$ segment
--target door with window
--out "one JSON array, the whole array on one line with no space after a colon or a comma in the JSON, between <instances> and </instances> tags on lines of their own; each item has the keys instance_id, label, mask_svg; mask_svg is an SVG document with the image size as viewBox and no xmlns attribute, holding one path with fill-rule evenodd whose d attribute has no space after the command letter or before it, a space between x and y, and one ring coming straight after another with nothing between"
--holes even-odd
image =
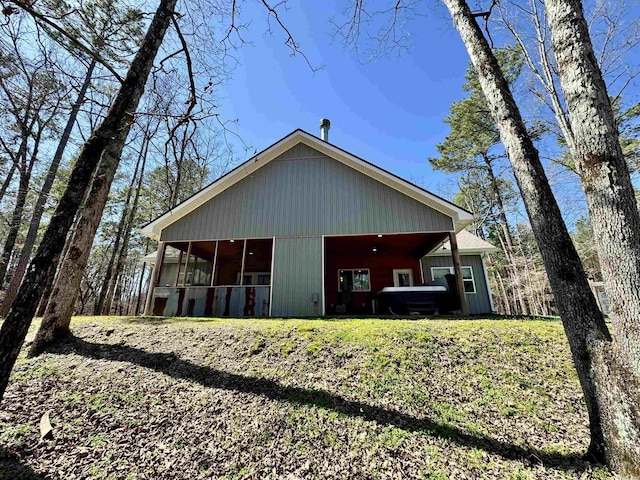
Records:
<instances>
[{"instance_id":1,"label":"door with window","mask_svg":"<svg viewBox=\"0 0 640 480\"><path fill-rule=\"evenodd\" d=\"M393 271L394 287L409 287L414 285L413 274L413 269L394 269Z\"/></svg>"}]
</instances>

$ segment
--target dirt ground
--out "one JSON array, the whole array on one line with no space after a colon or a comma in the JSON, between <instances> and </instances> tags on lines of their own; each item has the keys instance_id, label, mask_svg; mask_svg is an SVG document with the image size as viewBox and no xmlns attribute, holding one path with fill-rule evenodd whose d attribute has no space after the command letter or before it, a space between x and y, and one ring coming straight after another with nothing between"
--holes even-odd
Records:
<instances>
[{"instance_id":1,"label":"dirt ground","mask_svg":"<svg viewBox=\"0 0 640 480\"><path fill-rule=\"evenodd\" d=\"M588 443L586 412L560 324L550 322L352 321L233 321L181 322L84 319L73 324L74 336L36 359L21 358L0 408L0 479L264 479L343 479L612 478L607 470L581 459ZM54 437L40 440L39 420L49 411Z\"/></svg>"}]
</instances>

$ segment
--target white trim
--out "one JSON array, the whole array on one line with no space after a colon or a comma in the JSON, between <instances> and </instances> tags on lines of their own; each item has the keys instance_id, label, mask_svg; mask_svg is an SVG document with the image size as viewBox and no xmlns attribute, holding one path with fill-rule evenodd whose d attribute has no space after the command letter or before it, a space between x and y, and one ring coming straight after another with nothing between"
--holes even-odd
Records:
<instances>
[{"instance_id":1,"label":"white trim","mask_svg":"<svg viewBox=\"0 0 640 480\"><path fill-rule=\"evenodd\" d=\"M245 237L243 244L243 251L241 268L239 285L243 285L243 280L245 267L246 255L246 248L247 240Z\"/></svg>"},{"instance_id":2,"label":"white trim","mask_svg":"<svg viewBox=\"0 0 640 480\"><path fill-rule=\"evenodd\" d=\"M488 293L491 311L492 313L496 313L495 305L494 304L493 297L487 271L486 265L484 260L486 255L487 254L483 254L482 256L481 254L481 262L484 276L485 280L487 293Z\"/></svg>"},{"instance_id":3,"label":"white trim","mask_svg":"<svg viewBox=\"0 0 640 480\"><path fill-rule=\"evenodd\" d=\"M477 290L473 271L473 267L468 265L461 265L461 270L465 269L469 269L471 274L471 278L464 278L463 274L463 282L471 280L474 289L473 292L467 292L465 289L465 294L477 294ZM434 269L448 269L450 274L455 274L454 267L452 266L431 266L430 269L431 276L431 280L434 281L434 277L433 273Z\"/></svg>"},{"instance_id":4,"label":"white trim","mask_svg":"<svg viewBox=\"0 0 640 480\"><path fill-rule=\"evenodd\" d=\"M325 254L325 236L323 235L321 236L322 246L321 255L322 267L321 271L322 275L321 274L322 282L322 307L321 311L323 316L325 316L326 301L325 294L326 296L325 287L325 272L326 268L325 261L326 261Z\"/></svg>"},{"instance_id":5,"label":"white trim","mask_svg":"<svg viewBox=\"0 0 640 480\"><path fill-rule=\"evenodd\" d=\"M382 235L382 239L386 236L412 235L419 234L427 234L431 235L440 233L443 234L447 234L444 241L448 238L448 234L454 232L453 230L441 230L437 231L413 231L391 232L355 233L348 233L326 234L322 236L329 238L342 237L365 236L375 236Z\"/></svg>"},{"instance_id":6,"label":"white trim","mask_svg":"<svg viewBox=\"0 0 640 480\"><path fill-rule=\"evenodd\" d=\"M338 268L337 271L338 288L338 292L341 292L340 285L340 272L343 271L349 271L353 272L360 271L365 271L365 269L368 273L369 289L365 290L357 289L359 290L353 289L351 290L352 294L354 292L371 292L371 278L370 269L368 268Z\"/></svg>"},{"instance_id":7,"label":"white trim","mask_svg":"<svg viewBox=\"0 0 640 480\"><path fill-rule=\"evenodd\" d=\"M273 298L273 285L274 281L275 263L275 250L276 238L274 235L272 238L272 246L271 269L270 289L269 308L269 318L273 317L272 316Z\"/></svg>"},{"instance_id":8,"label":"white trim","mask_svg":"<svg viewBox=\"0 0 640 480\"><path fill-rule=\"evenodd\" d=\"M401 274L405 273L409 273L410 275L410 287L413 287L415 283L414 280L414 273L412 268L402 268L400 269L393 269L392 272L394 287L401 287L400 285L396 285L396 280L400 279L396 276L398 273L398 277Z\"/></svg>"},{"instance_id":9,"label":"white trim","mask_svg":"<svg viewBox=\"0 0 640 480\"><path fill-rule=\"evenodd\" d=\"M182 285L180 285L185 287L189 286L191 286L186 284L187 277L187 273L189 269L189 265L191 253L192 241L189 241L188 245L186 262L185 263L185 270L183 274ZM176 286L181 286L177 284Z\"/></svg>"},{"instance_id":10,"label":"white trim","mask_svg":"<svg viewBox=\"0 0 640 480\"><path fill-rule=\"evenodd\" d=\"M455 232L460 231L473 220L473 215L461 208L386 171L326 142L302 130L297 130L283 138L270 147L250 159L183 202L148 224L141 229L141 233L152 238L159 239L162 230L237 183L282 154L300 143L304 144L409 197L452 218Z\"/></svg>"},{"instance_id":11,"label":"white trim","mask_svg":"<svg viewBox=\"0 0 640 480\"><path fill-rule=\"evenodd\" d=\"M429 285L427 286L422 286L400 287L385 287L377 293L390 293L413 292L447 292L447 287L439 285Z\"/></svg>"},{"instance_id":12,"label":"white trim","mask_svg":"<svg viewBox=\"0 0 640 480\"><path fill-rule=\"evenodd\" d=\"M218 245L219 241L214 241L215 245L213 262L212 271L212 275L210 285L212 287L214 286L216 270L217 263Z\"/></svg>"}]
</instances>

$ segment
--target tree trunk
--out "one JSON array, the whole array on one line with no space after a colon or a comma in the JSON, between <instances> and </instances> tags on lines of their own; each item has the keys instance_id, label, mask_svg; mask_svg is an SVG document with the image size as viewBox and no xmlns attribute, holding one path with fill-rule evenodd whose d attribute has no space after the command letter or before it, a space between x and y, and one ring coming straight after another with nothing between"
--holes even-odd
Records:
<instances>
[{"instance_id":1,"label":"tree trunk","mask_svg":"<svg viewBox=\"0 0 640 480\"><path fill-rule=\"evenodd\" d=\"M106 148L118 141L124 141L122 132L129 129L155 58L171 19L177 0L161 0L147 33L130 67L124 82L103 122L94 131L81 150L67 187L30 266L9 314L0 329L0 400L3 395L9 380L10 373L18 356L41 295L47 284L51 282L69 229L88 188L90 179Z\"/></svg>"},{"instance_id":2,"label":"tree trunk","mask_svg":"<svg viewBox=\"0 0 640 480\"><path fill-rule=\"evenodd\" d=\"M12 258L15 245L22 222L22 218L30 180L29 175L25 172L20 171L20 179L17 198L12 215L9 230L4 244L2 256L0 259L0 287L3 284Z\"/></svg>"},{"instance_id":3,"label":"tree trunk","mask_svg":"<svg viewBox=\"0 0 640 480\"><path fill-rule=\"evenodd\" d=\"M118 278L121 274L128 254L129 243L139 202L140 194L142 187L149 145L149 139L148 134L144 136L147 140L141 153L142 162L140 166L140 172L136 188L132 206L129 210L129 214L126 222L120 254L116 263L115 268L114 280ZM105 306L106 314L108 314L111 308L111 303L116 296L112 293L111 287L107 298L107 302ZM137 164L136 171L138 166Z\"/></svg>"},{"instance_id":4,"label":"tree trunk","mask_svg":"<svg viewBox=\"0 0 640 480\"><path fill-rule=\"evenodd\" d=\"M136 213L141 188L143 179L150 138L148 137L149 132L148 127L145 132L144 140L138 156L132 181L127 192L127 196L120 221L118 226L117 237L107 271L100 292L95 311L95 315L109 315L113 299L116 281L122 270L123 262L127 255L128 245L134 218ZM134 183L136 185L133 205L130 206L131 198L134 191Z\"/></svg>"},{"instance_id":5,"label":"tree trunk","mask_svg":"<svg viewBox=\"0 0 640 480\"><path fill-rule=\"evenodd\" d=\"M126 200L121 215L116 232L116 236L113 248L109 260L98 296L94 309L94 315L108 315L110 308L110 301L106 300L109 306L105 309L105 300L109 298L113 293L113 286L117 275L116 260L121 255L121 244L126 221L128 216L128 211L132 188L133 183L136 178L134 174L134 178L128 190ZM95 236L95 230L90 242L93 243L93 236ZM136 168L136 175L139 165L137 163ZM86 268L86 263L81 269ZM101 216L102 211L98 212Z\"/></svg>"},{"instance_id":6,"label":"tree trunk","mask_svg":"<svg viewBox=\"0 0 640 480\"><path fill-rule=\"evenodd\" d=\"M489 180L492 186L502 230L504 235L506 247L505 251L507 259L510 263L510 272L516 286L515 294L517 295L518 301L522 315L528 316L530 312L524 297L524 294L520 277L520 271L517 265L515 250L509 224L504 207L504 202L500 193L497 179L495 175L490 161L485 154L483 158L486 164Z\"/></svg>"},{"instance_id":7,"label":"tree trunk","mask_svg":"<svg viewBox=\"0 0 640 480\"><path fill-rule=\"evenodd\" d=\"M0 202L2 201L10 184L16 169L17 164L16 163L12 161L12 164L10 169L2 185L2 187L0 187Z\"/></svg>"},{"instance_id":8,"label":"tree trunk","mask_svg":"<svg viewBox=\"0 0 640 480\"><path fill-rule=\"evenodd\" d=\"M127 127L120 133L120 137L117 142L112 142L105 151L82 209L81 214L67 253L64 258L40 326L29 354L35 355L41 352L43 348L57 339L68 334L70 321L74 311L80 285L87 265L96 231L100 223L103 211L107 201L109 192L126 139L121 137L129 132Z\"/></svg>"},{"instance_id":9,"label":"tree trunk","mask_svg":"<svg viewBox=\"0 0 640 480\"><path fill-rule=\"evenodd\" d=\"M15 297L27 267L35 242L46 202L54 181L67 144L76 121L78 112L85 98L86 92L90 84L96 61L92 60L87 70L84 81L77 98L73 105L66 125L61 137L34 209L34 211L20 256L18 264L14 272L0 310L0 317L6 316Z\"/></svg>"},{"instance_id":10,"label":"tree trunk","mask_svg":"<svg viewBox=\"0 0 640 480\"><path fill-rule=\"evenodd\" d=\"M566 0L552 0L545 2L553 46L559 70L559 76L567 107L576 146L574 154L576 165L588 202L591 222L611 310L613 331L632 369L640 376L640 327L638 323L640 316L640 219L628 167L623 155L613 112L604 82L589 40L588 28L583 16L581 2Z\"/></svg>"},{"instance_id":11,"label":"tree trunk","mask_svg":"<svg viewBox=\"0 0 640 480\"><path fill-rule=\"evenodd\" d=\"M580 260L569 235L550 187L536 149L528 135L524 123L505 79L491 50L465 0L443 0L449 10L478 74L479 80L512 166L551 284L571 350L584 395L590 422L591 441L588 453L600 462L606 459L606 442L610 440L606 417L610 414L603 392L601 361L610 352L611 338L601 313L591 292Z\"/></svg>"},{"instance_id":12,"label":"tree trunk","mask_svg":"<svg viewBox=\"0 0 640 480\"><path fill-rule=\"evenodd\" d=\"M546 0L545 5L561 85L575 142L574 160L587 200L607 296L610 302L612 325L616 346L615 357L604 355L604 359L615 359L617 371L610 364L599 380L607 382L601 388L623 389L612 399L614 412L608 412L608 454L611 465L622 474L640 476L640 418L639 403L629 403L635 400L624 393L630 379L620 377L621 371L628 371L640 383L640 237L640 218L628 167L621 148L614 115L603 78L595 57L581 3L575 0Z\"/></svg>"}]
</instances>

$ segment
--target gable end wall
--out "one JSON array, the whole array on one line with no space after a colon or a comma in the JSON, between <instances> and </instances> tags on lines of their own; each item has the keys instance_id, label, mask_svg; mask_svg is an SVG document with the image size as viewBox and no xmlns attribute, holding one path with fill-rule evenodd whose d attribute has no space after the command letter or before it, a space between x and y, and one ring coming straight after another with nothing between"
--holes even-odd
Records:
<instances>
[{"instance_id":1,"label":"gable end wall","mask_svg":"<svg viewBox=\"0 0 640 480\"><path fill-rule=\"evenodd\" d=\"M297 237L344 234L453 231L453 222L451 218L396 191L304 144L299 144L184 217L164 229L161 234L162 241L265 237Z\"/></svg>"}]
</instances>

